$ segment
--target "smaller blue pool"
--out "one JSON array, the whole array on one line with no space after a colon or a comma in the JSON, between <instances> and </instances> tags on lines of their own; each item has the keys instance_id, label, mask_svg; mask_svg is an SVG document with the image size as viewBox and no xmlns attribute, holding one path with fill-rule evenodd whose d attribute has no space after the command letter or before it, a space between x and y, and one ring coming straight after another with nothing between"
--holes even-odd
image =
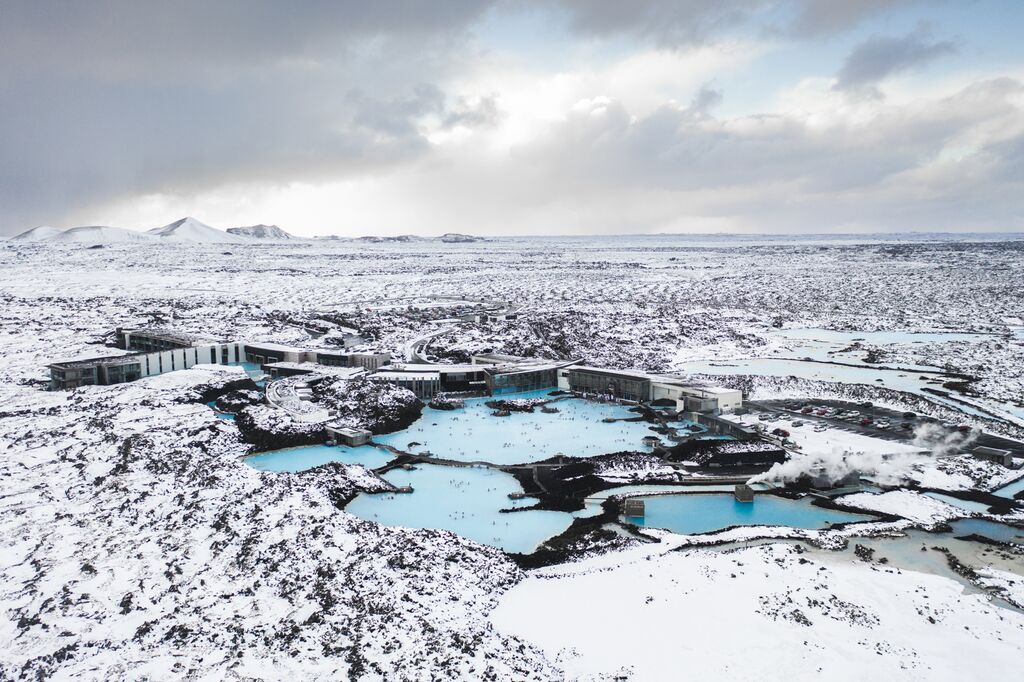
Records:
<instances>
[{"instance_id":1,"label":"smaller blue pool","mask_svg":"<svg viewBox=\"0 0 1024 682\"><path fill-rule=\"evenodd\" d=\"M954 534L958 536L977 535L1001 542L1024 544L1024 529L981 519L964 519L951 522Z\"/></svg>"},{"instance_id":2,"label":"smaller blue pool","mask_svg":"<svg viewBox=\"0 0 1024 682\"><path fill-rule=\"evenodd\" d=\"M244 462L257 469L276 472L300 472L330 462L341 462L347 464L360 464L370 469L382 466L394 458L388 452L372 446L365 445L357 447L312 445L308 446L283 449L258 454L245 458Z\"/></svg>"},{"instance_id":3,"label":"smaller blue pool","mask_svg":"<svg viewBox=\"0 0 1024 682\"><path fill-rule=\"evenodd\" d=\"M361 518L392 526L448 530L478 542L500 548L508 552L530 553L542 542L565 531L574 520L574 515L564 512L541 510L529 510L511 513L501 513L501 509L534 505L537 499L529 498L513 500L507 496L511 493L521 493L522 489L514 477L508 473L488 468L447 466L420 464L413 470L394 469L383 476L397 486L411 486L415 492L402 494L361 494L346 507L346 511Z\"/></svg>"},{"instance_id":4,"label":"smaller blue pool","mask_svg":"<svg viewBox=\"0 0 1024 682\"><path fill-rule=\"evenodd\" d=\"M235 415L230 413L222 412L216 409L215 405L216 401L210 401L206 403L208 407L214 410L215 415L218 419L229 420L235 420Z\"/></svg>"},{"instance_id":5,"label":"smaller blue pool","mask_svg":"<svg viewBox=\"0 0 1024 682\"><path fill-rule=\"evenodd\" d=\"M1023 477L1005 486L994 491L993 494L1003 497L1010 498L1014 498L1016 494L1024 491L1024 477Z\"/></svg>"},{"instance_id":6,"label":"smaller blue pool","mask_svg":"<svg viewBox=\"0 0 1024 682\"><path fill-rule=\"evenodd\" d=\"M625 521L640 526L665 529L681 534L695 534L711 532L734 526L770 525L809 529L822 529L834 524L873 520L870 516L842 512L813 506L808 499L791 500L771 495L757 495L753 503L740 503L730 494L675 494L645 497L645 514L644 518L624 517Z\"/></svg>"},{"instance_id":7,"label":"smaller blue pool","mask_svg":"<svg viewBox=\"0 0 1024 682\"><path fill-rule=\"evenodd\" d=\"M963 500L944 494L932 492L926 492L924 495L969 512L977 512L984 513L988 510L990 505L973 501Z\"/></svg>"}]
</instances>

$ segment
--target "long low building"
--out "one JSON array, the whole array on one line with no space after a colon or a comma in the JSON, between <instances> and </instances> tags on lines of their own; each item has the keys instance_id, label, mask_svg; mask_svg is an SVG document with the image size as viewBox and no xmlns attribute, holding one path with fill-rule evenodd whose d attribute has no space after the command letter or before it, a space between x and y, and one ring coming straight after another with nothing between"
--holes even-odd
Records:
<instances>
[{"instance_id":1,"label":"long low building","mask_svg":"<svg viewBox=\"0 0 1024 682\"><path fill-rule=\"evenodd\" d=\"M476 392L496 395L550 389L557 389L630 402L653 402L690 413L721 414L742 407L742 393L738 390L691 384L675 376L650 374L639 370L617 370L584 365L578 360L554 361L494 353L473 356L471 364L391 363L390 353L356 353L330 349L308 349L270 342L226 342L166 329L117 329L118 345L129 353L50 364L51 388L60 389L122 383L202 364L235 364L245 362L255 364L275 378L315 373L354 377L365 373L371 380L392 383L409 389L423 400L444 392Z\"/></svg>"},{"instance_id":2,"label":"long low building","mask_svg":"<svg viewBox=\"0 0 1024 682\"><path fill-rule=\"evenodd\" d=\"M387 370L382 370L368 375L369 380L390 383L411 390L416 396L422 399L429 399L441 392L441 378L438 372L398 372Z\"/></svg>"},{"instance_id":3,"label":"long low building","mask_svg":"<svg viewBox=\"0 0 1024 682\"><path fill-rule=\"evenodd\" d=\"M521 364L509 363L488 367L484 371L486 384L489 394L494 395L558 388L559 371L573 362L549 363L530 361Z\"/></svg>"},{"instance_id":4,"label":"long low building","mask_svg":"<svg viewBox=\"0 0 1024 682\"><path fill-rule=\"evenodd\" d=\"M651 399L651 377L643 372L624 370L615 370L578 365L564 369L567 389L575 392L596 395L601 395L620 400L635 402L647 401Z\"/></svg>"},{"instance_id":5,"label":"long low building","mask_svg":"<svg viewBox=\"0 0 1024 682\"><path fill-rule=\"evenodd\" d=\"M388 366L385 372L379 372L373 376L384 374L401 382L403 373L421 376L431 375L436 378L438 388L437 392L457 392L480 391L486 390L486 367L473 364L449 364L395 363Z\"/></svg>"},{"instance_id":6,"label":"long low building","mask_svg":"<svg viewBox=\"0 0 1024 682\"><path fill-rule=\"evenodd\" d=\"M52 389L68 389L89 385L109 385L129 382L181 369L186 369L199 364L219 364L226 365L241 362L244 358L244 344L229 341L229 343L211 343L195 346L148 352L131 352L115 356L96 357L49 364Z\"/></svg>"}]
</instances>

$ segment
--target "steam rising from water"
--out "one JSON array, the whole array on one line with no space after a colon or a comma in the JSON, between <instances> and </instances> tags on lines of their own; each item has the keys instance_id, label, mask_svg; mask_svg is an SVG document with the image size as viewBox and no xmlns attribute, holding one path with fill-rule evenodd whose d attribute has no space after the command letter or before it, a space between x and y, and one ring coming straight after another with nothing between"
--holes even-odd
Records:
<instances>
[{"instance_id":1,"label":"steam rising from water","mask_svg":"<svg viewBox=\"0 0 1024 682\"><path fill-rule=\"evenodd\" d=\"M922 449L921 453L867 453L859 451L834 449L830 452L815 451L796 454L788 461L774 466L766 472L752 478L749 482L768 482L780 484L795 481L802 476L824 479L830 483L835 483L852 474L868 477L882 485L899 485L908 482L918 470L934 458L955 454L969 447L977 438L977 432L960 433L934 423L925 423L916 428L912 445Z\"/></svg>"}]
</instances>

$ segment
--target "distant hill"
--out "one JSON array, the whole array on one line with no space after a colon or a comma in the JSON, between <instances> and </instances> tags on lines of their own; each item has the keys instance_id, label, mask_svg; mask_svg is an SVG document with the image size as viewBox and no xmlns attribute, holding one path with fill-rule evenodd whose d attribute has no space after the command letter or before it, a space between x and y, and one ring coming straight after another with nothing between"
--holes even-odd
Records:
<instances>
[{"instance_id":1,"label":"distant hill","mask_svg":"<svg viewBox=\"0 0 1024 682\"><path fill-rule=\"evenodd\" d=\"M437 238L440 241L446 243L459 243L478 242L489 241L485 238L476 236L457 233L446 233Z\"/></svg>"},{"instance_id":2,"label":"distant hill","mask_svg":"<svg viewBox=\"0 0 1024 682\"><path fill-rule=\"evenodd\" d=\"M229 228L225 231L208 225L192 217L185 217L164 226L151 229L145 232L105 226L85 226L63 230L47 226L38 226L10 238L12 242L50 242L101 244L136 242L158 243L162 241L189 243L230 244L304 240L274 225L261 224ZM453 244L490 241L483 237L458 233L447 233L437 237L426 237L410 234L387 236L369 235L353 238L334 236L319 236L315 240L334 241L347 241L367 243L405 243L438 242Z\"/></svg>"},{"instance_id":3,"label":"distant hill","mask_svg":"<svg viewBox=\"0 0 1024 682\"><path fill-rule=\"evenodd\" d=\"M276 240L290 240L298 238L275 225L268 225L261 224L257 225L228 228L227 233L249 238Z\"/></svg>"},{"instance_id":4,"label":"distant hill","mask_svg":"<svg viewBox=\"0 0 1024 682\"><path fill-rule=\"evenodd\" d=\"M150 229L146 234L153 235L171 241L199 243L242 243L251 241L247 238L236 234L232 234L207 225L191 217L186 217L159 228Z\"/></svg>"},{"instance_id":5,"label":"distant hill","mask_svg":"<svg viewBox=\"0 0 1024 682\"><path fill-rule=\"evenodd\" d=\"M63 231L47 239L48 242L98 244L126 243L139 242L150 242L155 241L154 237L148 234L122 228L106 226L80 226Z\"/></svg>"},{"instance_id":6,"label":"distant hill","mask_svg":"<svg viewBox=\"0 0 1024 682\"><path fill-rule=\"evenodd\" d=\"M49 226L38 226L33 228L12 237L10 237L10 241L32 242L49 239L63 232L61 229Z\"/></svg>"}]
</instances>

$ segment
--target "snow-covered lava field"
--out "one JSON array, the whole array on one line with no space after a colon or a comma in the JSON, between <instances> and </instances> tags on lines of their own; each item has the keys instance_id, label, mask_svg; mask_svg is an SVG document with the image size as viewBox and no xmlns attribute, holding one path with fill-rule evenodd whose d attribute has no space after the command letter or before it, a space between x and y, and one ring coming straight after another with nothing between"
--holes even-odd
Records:
<instances>
[{"instance_id":1,"label":"snow-covered lava field","mask_svg":"<svg viewBox=\"0 0 1024 682\"><path fill-rule=\"evenodd\" d=\"M333 240L244 243L1 244L0 268L0 679L109 680L547 680L808 679L965 680L1013 678L1024 660L1024 499L1024 450L1014 450L1011 467L975 458L968 451L985 437L1012 446L1024 439L1024 238L920 235L912 237L750 238L703 237L511 238L466 242ZM298 472L259 470L245 461L254 452L237 425L206 404L247 381L242 369L204 366L119 385L50 391L48 362L113 353L114 328L149 325L233 340L423 356L432 363L460 363L481 352L585 362L589 365L676 375L743 390L751 413L730 417L750 426L785 427L789 462L751 476L782 504L812 505L813 498L791 484L810 471L861 476L860 489L819 503L833 512L857 514L858 523L732 526L690 535L622 522L612 501L593 501L595 490L650 485L651 492L715 477L611 440L601 456L580 458L588 488L588 498L544 498L531 514L570 514L535 551L511 554L445 530L384 525L345 510L352 500L395 492L394 482L360 464L333 462ZM797 426L803 404L855 408L866 403L895 415L890 431L811 416ZM498 303L516 319L470 322L458 316ZM500 462L516 462L514 441ZM354 424L370 427L353 404ZM900 413L915 417L900 433Z\"/></svg>"}]
</instances>

